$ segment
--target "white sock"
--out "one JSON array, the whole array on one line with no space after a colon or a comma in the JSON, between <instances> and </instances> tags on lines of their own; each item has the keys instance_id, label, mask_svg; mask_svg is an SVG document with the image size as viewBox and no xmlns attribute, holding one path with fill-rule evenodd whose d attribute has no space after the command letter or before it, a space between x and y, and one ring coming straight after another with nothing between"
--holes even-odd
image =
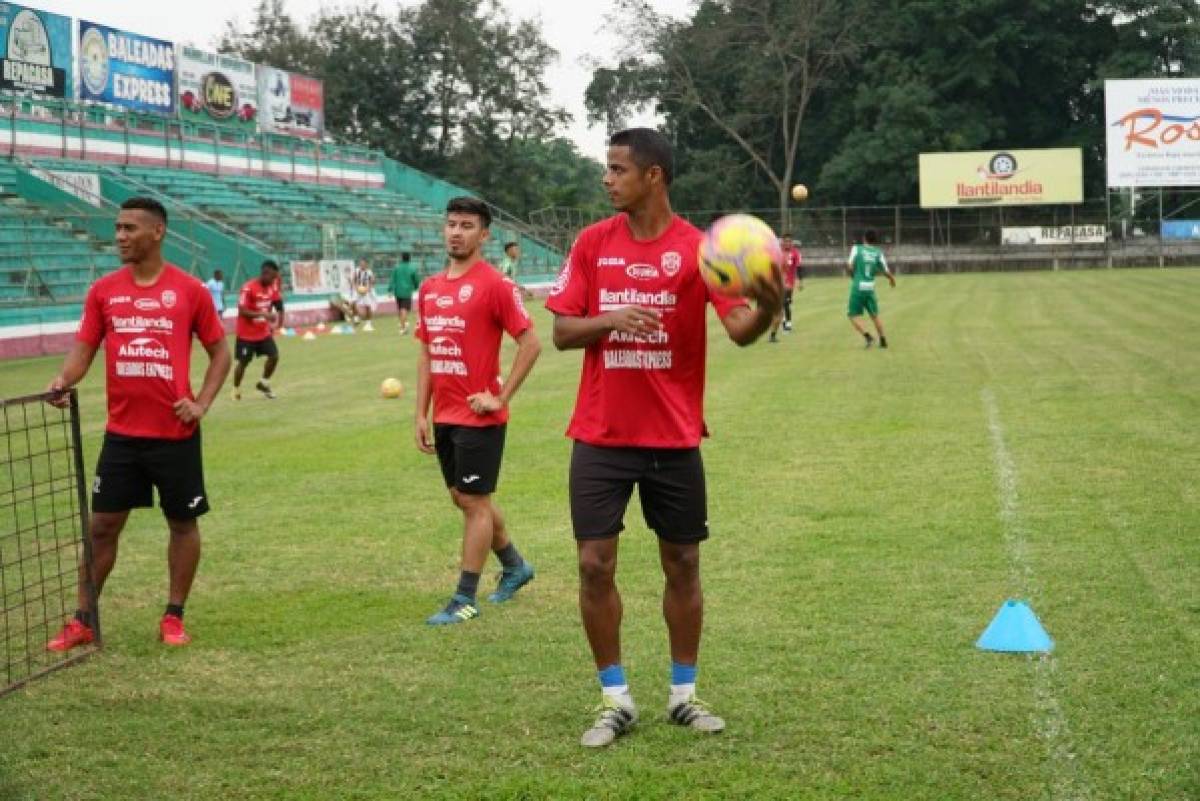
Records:
<instances>
[{"instance_id":1,"label":"white sock","mask_svg":"<svg viewBox=\"0 0 1200 801\"><path fill-rule=\"evenodd\" d=\"M623 685L602 688L602 692L603 696L610 698L626 709L634 709L635 705L627 684Z\"/></svg>"},{"instance_id":2,"label":"white sock","mask_svg":"<svg viewBox=\"0 0 1200 801\"><path fill-rule=\"evenodd\" d=\"M670 685L670 692L668 708L673 708L679 704L689 701L695 695L695 683L688 684Z\"/></svg>"}]
</instances>

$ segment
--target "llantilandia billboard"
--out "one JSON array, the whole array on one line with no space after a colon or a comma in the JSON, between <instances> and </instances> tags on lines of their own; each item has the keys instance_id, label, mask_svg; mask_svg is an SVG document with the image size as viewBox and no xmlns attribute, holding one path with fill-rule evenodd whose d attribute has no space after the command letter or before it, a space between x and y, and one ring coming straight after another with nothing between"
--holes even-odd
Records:
<instances>
[{"instance_id":1,"label":"llantilandia billboard","mask_svg":"<svg viewBox=\"0 0 1200 801\"><path fill-rule=\"evenodd\" d=\"M952 153L924 153L919 155L920 205L924 208L953 208L975 206L1052 204L1077 204L1083 201L1082 151L1078 148L977 151Z\"/></svg>"}]
</instances>

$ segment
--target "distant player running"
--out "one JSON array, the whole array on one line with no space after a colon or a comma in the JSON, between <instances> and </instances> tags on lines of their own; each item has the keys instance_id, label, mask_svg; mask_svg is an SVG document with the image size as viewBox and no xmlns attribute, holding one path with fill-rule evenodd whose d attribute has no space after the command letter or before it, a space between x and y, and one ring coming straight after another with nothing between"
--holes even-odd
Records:
<instances>
[{"instance_id":1,"label":"distant player running","mask_svg":"<svg viewBox=\"0 0 1200 801\"><path fill-rule=\"evenodd\" d=\"M257 355L266 357L261 379L254 385L268 400L277 398L269 383L279 361L278 349L274 340L274 331L283 326L284 312L279 285L279 267L274 261L268 260L261 265L260 276L245 283L239 294L236 333L235 356L237 363L233 377L232 396L234 400L241 400L240 386L247 366Z\"/></svg>"},{"instance_id":2,"label":"distant player running","mask_svg":"<svg viewBox=\"0 0 1200 801\"><path fill-rule=\"evenodd\" d=\"M491 215L486 203L471 197L455 197L447 205L444 236L450 260L447 269L426 279L420 287L415 335L422 345L418 358L415 441L422 453L436 454L453 504L463 512L464 524L460 577L455 591L446 607L426 620L431 626L462 623L480 615L475 593L490 548L503 566L498 588L488 598L495 603L505 602L534 577L534 568L523 560L508 536L504 518L492 499L501 467L509 403L533 367L541 348L518 287L481 258L481 247L488 237ZM518 348L506 381L499 380L499 350L504 332L516 341ZM430 433L429 412L432 400L433 438Z\"/></svg>"},{"instance_id":3,"label":"distant player running","mask_svg":"<svg viewBox=\"0 0 1200 801\"><path fill-rule=\"evenodd\" d=\"M389 281L388 291L393 295L397 307L399 331L401 335L407 334L409 326L408 321L408 316L412 308L412 295L419 287L419 281L414 267L411 261L411 254L405 251L392 271Z\"/></svg>"},{"instance_id":4,"label":"distant player running","mask_svg":"<svg viewBox=\"0 0 1200 801\"><path fill-rule=\"evenodd\" d=\"M869 315L879 338L880 348L887 348L888 344L880 317L874 288L876 273L881 270L893 288L896 284L894 275L888 266L882 251L877 247L878 237L874 230L866 230L863 235L863 242L853 246L847 261L846 271L851 277L851 286L848 307L848 315L851 325L865 339L865 347L870 348L875 341L860 321L864 312Z\"/></svg>"},{"instance_id":5,"label":"distant player running","mask_svg":"<svg viewBox=\"0 0 1200 801\"><path fill-rule=\"evenodd\" d=\"M229 350L210 295L201 282L162 259L161 248L166 232L167 212L156 200L139 196L124 201L116 221L116 244L124 266L96 281L88 291L76 340L48 391L63 393L85 377L101 344L105 349L108 419L93 482L89 531L93 560L91 579L98 596L116 562L119 538L133 508L151 506L156 488L169 533L167 556L170 592L159 629L160 641L178 647L191 641L183 625L184 607L200 561L201 545L198 517L210 510L203 477L200 423L218 393L230 367ZM94 640L94 622L87 585L86 567L81 563L77 613L47 646L50 651L66 651ZM193 395L189 378L193 337L199 339L210 359L199 394Z\"/></svg>"},{"instance_id":6,"label":"distant player running","mask_svg":"<svg viewBox=\"0 0 1200 801\"><path fill-rule=\"evenodd\" d=\"M789 332L793 331L792 316L792 306L794 290L803 290L802 257L790 234L783 234L780 238L781 249L784 257L784 262L782 266L784 295L782 313L776 317L770 333L769 342L778 342L777 336L781 323L784 331Z\"/></svg>"},{"instance_id":7,"label":"distant player running","mask_svg":"<svg viewBox=\"0 0 1200 801\"><path fill-rule=\"evenodd\" d=\"M628 502L636 485L646 525L655 532L665 582L662 607L668 630L671 667L667 710L670 722L702 732L721 732L726 724L695 695L704 603L700 575L700 543L709 537L705 476L699 445L705 433L703 410L706 358L706 306L712 304L730 340L748 346L766 332L781 307L780 277L750 286L757 307L752 310L744 300L713 293L701 277L696 256L702 233L672 212L669 195L674 163L670 142L657 131L641 128L618 132L610 138L603 184L618 214L581 231L552 290L546 307L555 314L554 341L557 348L585 350L577 401L567 433L574 441L569 471L569 498L580 576L579 601L584 629L594 658L602 694L596 720L580 739L585 747L605 747L636 724L637 712L623 670L620 636L622 604L615 582L619 538Z\"/></svg>"}]
</instances>

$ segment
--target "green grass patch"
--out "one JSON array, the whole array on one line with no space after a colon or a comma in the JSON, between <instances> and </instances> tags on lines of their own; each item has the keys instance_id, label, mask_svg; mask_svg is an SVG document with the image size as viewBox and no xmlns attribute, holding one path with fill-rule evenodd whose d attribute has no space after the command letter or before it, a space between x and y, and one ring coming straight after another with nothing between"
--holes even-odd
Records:
<instances>
[{"instance_id":1,"label":"green grass patch","mask_svg":"<svg viewBox=\"0 0 1200 801\"><path fill-rule=\"evenodd\" d=\"M562 435L573 404L581 355L551 350L548 314L536 314L547 349L515 403L498 498L517 544L538 569L538 578L511 603L453 630L429 630L422 623L447 597L455 578L461 528L433 459L415 451L410 431L415 346L386 319L375 334L282 341L276 400L221 398L204 425L207 478L214 511L202 520L206 552L187 615L194 645L168 653L153 638L165 595L165 529L156 510L134 513L102 603L107 648L100 655L0 701L0 799L778 798L941 799L1194 799L1200 791L1200 369L1188 300L1200 292L1200 270L915 276L879 294L892 348L865 351L844 319L846 283L813 279L796 298L796 330L778 343L738 349L711 323L707 417L714 436L706 445L712 537L703 550L707 610L699 690L730 723L726 734L706 739L665 724L669 669L655 544L634 502L626 518L619 581L625 602L624 651L644 724L610 750L585 753L576 742L599 695L576 608L576 574L566 495L569 443ZM982 653L972 645L1004 598L1023 591L1058 644L1052 660ZM984 392L991 392L1015 475L1014 498L1027 580L1018 580L1006 538ZM3 363L0 397L39 391L57 370L58 358ZM100 365L82 386L86 464L94 465L105 416ZM409 391L398 403L377 397L386 376L402 377Z\"/></svg>"}]
</instances>

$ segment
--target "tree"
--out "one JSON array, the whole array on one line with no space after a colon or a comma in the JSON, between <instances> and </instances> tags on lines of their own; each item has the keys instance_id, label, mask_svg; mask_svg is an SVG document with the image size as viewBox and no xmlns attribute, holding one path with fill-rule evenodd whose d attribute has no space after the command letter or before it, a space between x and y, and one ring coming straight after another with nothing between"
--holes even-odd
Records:
<instances>
[{"instance_id":1,"label":"tree","mask_svg":"<svg viewBox=\"0 0 1200 801\"><path fill-rule=\"evenodd\" d=\"M680 22L655 12L649 0L619 0L618 24L628 47L617 67L596 71L587 94L589 118L615 126L630 108L654 103L677 124L691 126L698 116L743 154L756 174L766 179L774 190L782 222L788 226L789 199L806 116L815 96L833 83L861 52L863 3L828 0L703 0L692 20ZM728 160L728 152L713 141L711 151Z\"/></svg>"}]
</instances>

